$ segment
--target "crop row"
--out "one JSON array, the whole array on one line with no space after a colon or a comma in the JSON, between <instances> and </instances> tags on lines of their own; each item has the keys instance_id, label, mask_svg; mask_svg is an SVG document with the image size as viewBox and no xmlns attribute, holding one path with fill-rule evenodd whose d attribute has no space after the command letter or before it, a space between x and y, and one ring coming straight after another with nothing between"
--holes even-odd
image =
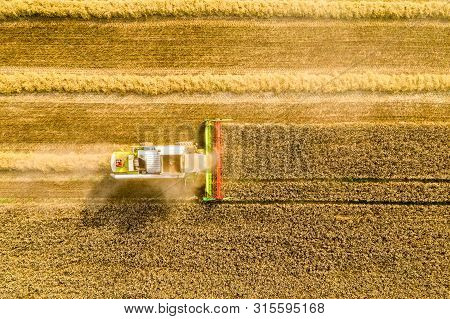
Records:
<instances>
[{"instance_id":1,"label":"crop row","mask_svg":"<svg viewBox=\"0 0 450 319\"><path fill-rule=\"evenodd\" d=\"M356 201L367 202L450 202L450 198L447 191L449 187L449 182L400 181L356 182L330 180L326 181L322 180L266 181L262 182L226 180L224 184L224 192L227 196L237 201L241 200L250 201L291 201L356 202Z\"/></svg>"},{"instance_id":2,"label":"crop row","mask_svg":"<svg viewBox=\"0 0 450 319\"><path fill-rule=\"evenodd\" d=\"M448 3L444 1L431 1L423 2L401 1L392 2L378 1L328 1L324 2L292 0L287 1L265 0L157 0L150 1L140 0L87 1L61 0L34 0L25 2L17 0L0 0L0 19L6 19L31 16L80 18L87 19L99 18L103 19L116 18L140 18L154 16L189 16L193 17L210 16L261 17L259 18L278 17L340 18L347 19L374 18L446 18L450 16Z\"/></svg>"},{"instance_id":3,"label":"crop row","mask_svg":"<svg viewBox=\"0 0 450 319\"><path fill-rule=\"evenodd\" d=\"M434 178L447 179L449 175L447 144L450 127L445 124L426 124L422 125L410 124L363 124L315 125L277 125L273 124L257 125L224 125L224 176L230 179L346 178L377 178L384 179L421 178L426 179Z\"/></svg>"},{"instance_id":4,"label":"crop row","mask_svg":"<svg viewBox=\"0 0 450 319\"><path fill-rule=\"evenodd\" d=\"M304 72L287 72L232 74L192 74L157 76L152 76L128 74L86 74L55 72L16 72L0 74L0 94L57 92L80 93L115 93L126 94L131 93L155 96L173 93L187 93L185 94L228 92L237 94L266 92L281 93L297 93L301 92L318 93L336 93L353 91L386 92L390 93L403 92L444 92L450 90L450 75L442 74L387 74L370 72L358 73L347 73L315 74Z\"/></svg>"}]
</instances>

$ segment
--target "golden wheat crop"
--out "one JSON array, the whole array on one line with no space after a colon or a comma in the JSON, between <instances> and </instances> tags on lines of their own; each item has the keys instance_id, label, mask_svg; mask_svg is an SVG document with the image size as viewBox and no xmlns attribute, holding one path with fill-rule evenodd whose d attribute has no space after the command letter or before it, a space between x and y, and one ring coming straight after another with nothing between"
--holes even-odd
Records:
<instances>
[{"instance_id":1,"label":"golden wheat crop","mask_svg":"<svg viewBox=\"0 0 450 319\"><path fill-rule=\"evenodd\" d=\"M448 292L444 285L449 275L448 236L448 209L440 206L360 205L293 205L227 204L219 205L177 204L152 204L135 202L121 205L108 204L84 208L80 205L54 204L47 206L26 205L0 206L0 239L2 243L2 252L9 257L0 262L0 297L7 298L212 298L423 298L445 298Z\"/></svg>"},{"instance_id":2,"label":"golden wheat crop","mask_svg":"<svg viewBox=\"0 0 450 319\"><path fill-rule=\"evenodd\" d=\"M138 0L89 1L85 0L34 0L23 1L15 0L1 0L0 5L0 18L4 19L11 18L36 16L49 17L63 17L88 19L97 18L105 19L116 18L141 18L153 16L188 16L192 17L209 16L258 17L260 18L277 17L337 18L342 19L383 18L448 18L450 14L450 7L447 1L431 1L423 2L401 1L396 2L374 1L319 1L291 0L287 1L269 0L157 0L150 1Z\"/></svg>"},{"instance_id":3,"label":"golden wheat crop","mask_svg":"<svg viewBox=\"0 0 450 319\"><path fill-rule=\"evenodd\" d=\"M228 196L237 201L282 201L353 202L420 202L424 203L431 202L445 202L450 200L447 191L449 187L449 183L436 181L432 182L420 181L352 181L324 180L304 180L266 181L262 182L226 180L224 184L224 193Z\"/></svg>"},{"instance_id":4,"label":"golden wheat crop","mask_svg":"<svg viewBox=\"0 0 450 319\"><path fill-rule=\"evenodd\" d=\"M312 93L322 92L329 93L338 93L352 91L388 92L392 93L401 92L445 92L450 90L450 75L444 74L386 74L370 72L362 73L353 73L315 74L303 72L285 72L238 74L195 74L156 76L133 75L127 74L88 74L53 72L14 72L0 74L0 94L13 94L31 92L103 93L109 93L159 95L174 93L184 93L188 94L199 93L209 94L219 92L228 92L237 94L266 92L283 93L307 92Z\"/></svg>"},{"instance_id":5,"label":"golden wheat crop","mask_svg":"<svg viewBox=\"0 0 450 319\"><path fill-rule=\"evenodd\" d=\"M296 126L267 124L268 125L224 125L224 168L225 176L232 179L326 178L449 178L448 155L446 148L450 127L446 124L417 125L413 124L372 124L300 125Z\"/></svg>"}]
</instances>

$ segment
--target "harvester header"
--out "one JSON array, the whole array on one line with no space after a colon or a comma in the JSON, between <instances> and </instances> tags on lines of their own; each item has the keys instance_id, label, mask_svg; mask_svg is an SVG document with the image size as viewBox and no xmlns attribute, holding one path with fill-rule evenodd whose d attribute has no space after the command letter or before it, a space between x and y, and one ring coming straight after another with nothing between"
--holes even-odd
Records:
<instances>
[{"instance_id":1,"label":"harvester header","mask_svg":"<svg viewBox=\"0 0 450 319\"><path fill-rule=\"evenodd\" d=\"M204 134L205 144L205 155L211 160L215 160L214 164L208 166L205 173L205 196L203 197L203 201L223 200L224 196L222 186L223 182L222 169L223 154L222 143L222 122L230 120L218 119L209 119L205 121L205 130Z\"/></svg>"}]
</instances>

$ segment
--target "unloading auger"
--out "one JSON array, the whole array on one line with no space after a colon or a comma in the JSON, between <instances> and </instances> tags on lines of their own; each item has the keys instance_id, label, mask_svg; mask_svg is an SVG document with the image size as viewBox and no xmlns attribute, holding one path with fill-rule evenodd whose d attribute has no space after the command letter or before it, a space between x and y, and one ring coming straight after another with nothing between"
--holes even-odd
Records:
<instances>
[{"instance_id":1,"label":"unloading auger","mask_svg":"<svg viewBox=\"0 0 450 319\"><path fill-rule=\"evenodd\" d=\"M150 143L140 146L133 146L130 151L116 151L112 153L111 160L111 176L118 180L174 179L195 180L201 175L204 175L205 181L205 187L203 197L201 198L204 202L224 200L222 171L223 165L222 130L222 122L229 121L221 119L208 119L204 121L204 149L198 148L196 143L192 142L179 142L172 145L154 145Z\"/></svg>"}]
</instances>

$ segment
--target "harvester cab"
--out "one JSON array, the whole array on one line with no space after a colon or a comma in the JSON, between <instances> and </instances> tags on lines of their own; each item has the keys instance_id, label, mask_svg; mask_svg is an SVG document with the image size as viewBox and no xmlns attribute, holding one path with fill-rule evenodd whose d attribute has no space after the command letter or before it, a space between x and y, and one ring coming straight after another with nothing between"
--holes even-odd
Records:
<instances>
[{"instance_id":1,"label":"harvester cab","mask_svg":"<svg viewBox=\"0 0 450 319\"><path fill-rule=\"evenodd\" d=\"M216 119L212 119L204 121L204 149L199 149L196 143L192 142L181 142L170 145L156 145L148 144L141 146L132 147L130 151L117 151L112 153L111 160L111 175L114 179L121 180L175 179L182 179L187 180L191 177L194 181L199 174L203 174L205 179L205 189L202 200L207 201L224 200L222 188L222 129L221 125L224 120Z\"/></svg>"}]
</instances>

